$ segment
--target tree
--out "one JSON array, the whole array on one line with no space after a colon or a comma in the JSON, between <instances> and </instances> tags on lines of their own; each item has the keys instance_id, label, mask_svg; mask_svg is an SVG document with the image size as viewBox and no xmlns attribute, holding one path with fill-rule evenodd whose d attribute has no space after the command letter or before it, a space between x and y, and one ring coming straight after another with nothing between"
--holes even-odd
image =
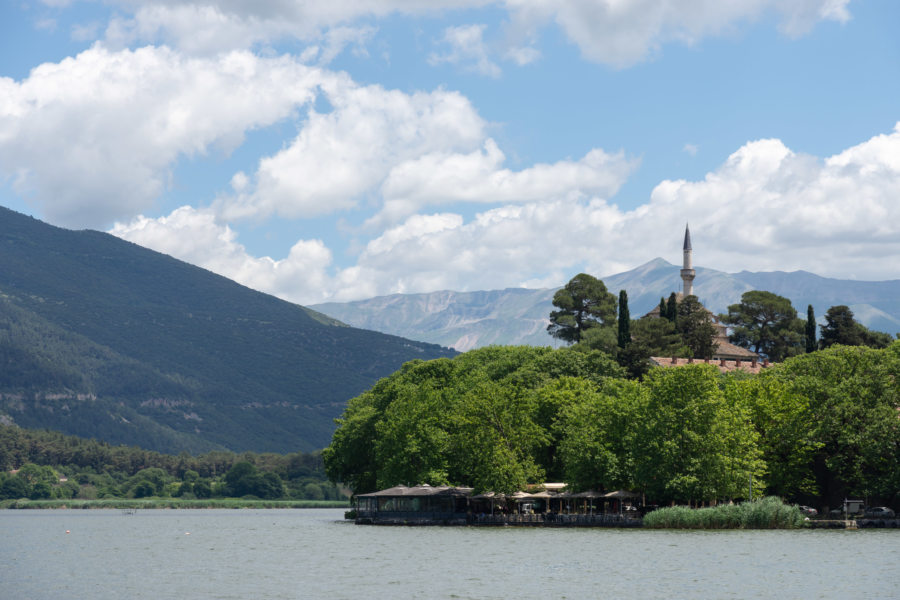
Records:
<instances>
[{"instance_id":1,"label":"tree","mask_svg":"<svg viewBox=\"0 0 900 600\"><path fill-rule=\"evenodd\" d=\"M900 342L894 342L889 348L881 350L863 347L834 346L821 351L796 357L776 367L770 375L785 383L790 393L802 395L809 404L804 426L809 429L816 445L807 470L815 477L818 494L828 506L835 506L847 495L875 497L886 503L897 502L900 486L900 436L898 432L898 413L900 406Z\"/></svg>"},{"instance_id":2,"label":"tree","mask_svg":"<svg viewBox=\"0 0 900 600\"><path fill-rule=\"evenodd\" d=\"M642 416L635 425L632 447L635 484L655 500L683 502L741 497L752 472L755 478L761 470L760 453L756 446L757 435L750 421L750 415L743 406L727 402L719 384L719 371L711 365L696 364L675 368L652 370L644 380L645 400L635 414Z\"/></svg>"},{"instance_id":3,"label":"tree","mask_svg":"<svg viewBox=\"0 0 900 600\"><path fill-rule=\"evenodd\" d=\"M626 290L621 290L619 296L618 332L618 347L624 349L627 344L631 342L630 325L631 321Z\"/></svg>"},{"instance_id":4,"label":"tree","mask_svg":"<svg viewBox=\"0 0 900 600\"><path fill-rule=\"evenodd\" d=\"M566 285L555 293L552 304L560 310L551 312L548 331L552 336L570 343L581 341L584 332L591 328L614 325L616 316L616 299L607 289L603 282L589 275L582 273L572 278Z\"/></svg>"},{"instance_id":5,"label":"tree","mask_svg":"<svg viewBox=\"0 0 900 600\"><path fill-rule=\"evenodd\" d=\"M884 348L891 344L892 338L888 334L870 330L855 320L854 315L850 308L844 304L829 308L825 315L826 324L821 327L820 347L824 349L836 344L851 346L867 346L875 348Z\"/></svg>"},{"instance_id":6,"label":"tree","mask_svg":"<svg viewBox=\"0 0 900 600\"><path fill-rule=\"evenodd\" d=\"M807 310L807 318L805 334L806 334L806 352L809 353L814 351L818 348L817 333L817 327L813 307L810 303Z\"/></svg>"},{"instance_id":7,"label":"tree","mask_svg":"<svg viewBox=\"0 0 900 600\"><path fill-rule=\"evenodd\" d=\"M669 297L666 306L665 317L671 322L677 325L678 309L678 305L676 293L672 292Z\"/></svg>"},{"instance_id":8,"label":"tree","mask_svg":"<svg viewBox=\"0 0 900 600\"><path fill-rule=\"evenodd\" d=\"M559 441L559 461L563 464L563 478L575 491L629 488L632 484L630 464L633 429L639 415L637 411L642 401L643 389L638 383L613 380L606 381L602 386L596 386L582 379L566 378L558 381L542 390L544 394L565 395L570 396L570 400L562 403L562 408L554 427L555 434Z\"/></svg>"},{"instance_id":9,"label":"tree","mask_svg":"<svg viewBox=\"0 0 900 600\"><path fill-rule=\"evenodd\" d=\"M617 359L620 365L627 370L629 378L640 380L649 370L651 365L649 360L652 355L648 346L643 341L635 340L629 342L624 348L620 349L617 355Z\"/></svg>"},{"instance_id":10,"label":"tree","mask_svg":"<svg viewBox=\"0 0 900 600\"><path fill-rule=\"evenodd\" d=\"M632 336L635 341L646 345L650 356L665 357L686 357L690 355L690 350L684 343L674 324L667 319L663 318L643 317L632 322L631 328Z\"/></svg>"},{"instance_id":11,"label":"tree","mask_svg":"<svg viewBox=\"0 0 900 600\"><path fill-rule=\"evenodd\" d=\"M746 292L742 295L740 303L729 305L727 314L720 317L723 322L732 326L731 341L737 345L766 356L773 361L780 362L785 358L802 352L803 336L803 321L797 318L797 313L788 299L770 292L754 290Z\"/></svg>"},{"instance_id":12,"label":"tree","mask_svg":"<svg viewBox=\"0 0 900 600\"><path fill-rule=\"evenodd\" d=\"M694 295L688 295L677 306L677 317L675 324L685 343L691 351L694 358L711 358L719 346L715 340L717 333L710 314Z\"/></svg>"}]
</instances>

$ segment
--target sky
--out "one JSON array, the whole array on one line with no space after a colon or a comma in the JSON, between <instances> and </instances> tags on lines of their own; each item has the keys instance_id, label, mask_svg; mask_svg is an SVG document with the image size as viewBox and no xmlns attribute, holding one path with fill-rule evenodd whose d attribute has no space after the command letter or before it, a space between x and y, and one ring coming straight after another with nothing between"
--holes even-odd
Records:
<instances>
[{"instance_id":1,"label":"sky","mask_svg":"<svg viewBox=\"0 0 900 600\"><path fill-rule=\"evenodd\" d=\"M900 4L893 0L296 0L4 0L0 5L0 204L64 228L103 230L299 304L353 300L394 293L560 286L581 271L601 277L634 268L658 256L679 264L685 223L690 223L695 265L726 271L804 270L830 277L864 280L900 279Z\"/></svg>"}]
</instances>

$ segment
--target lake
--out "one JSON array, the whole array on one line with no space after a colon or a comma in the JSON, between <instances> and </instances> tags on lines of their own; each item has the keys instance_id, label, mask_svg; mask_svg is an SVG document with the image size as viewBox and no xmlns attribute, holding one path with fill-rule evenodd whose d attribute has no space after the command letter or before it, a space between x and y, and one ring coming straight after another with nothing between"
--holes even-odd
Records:
<instances>
[{"instance_id":1,"label":"lake","mask_svg":"<svg viewBox=\"0 0 900 600\"><path fill-rule=\"evenodd\" d=\"M659 598L900 598L900 530L730 531L693 532L652 530L358 526L342 520L343 510L145 510L131 516L115 510L0 510L0 597L7 599L135 599L454 598L591 598L600 597Z\"/></svg>"}]
</instances>

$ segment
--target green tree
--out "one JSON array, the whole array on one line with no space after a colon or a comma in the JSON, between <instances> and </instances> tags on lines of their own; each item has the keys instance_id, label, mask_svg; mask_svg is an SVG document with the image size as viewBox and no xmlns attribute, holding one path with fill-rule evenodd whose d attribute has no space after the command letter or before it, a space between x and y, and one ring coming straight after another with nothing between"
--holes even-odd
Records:
<instances>
[{"instance_id":1,"label":"green tree","mask_svg":"<svg viewBox=\"0 0 900 600\"><path fill-rule=\"evenodd\" d=\"M817 491L827 505L836 506L847 494L880 498L884 503L897 502L900 488L900 435L898 431L898 413L900 406L900 340L884 350L837 345L821 351L792 358L774 369L770 375L785 383L789 392L804 396L809 404L806 426L811 430L816 447L810 470L815 478Z\"/></svg>"},{"instance_id":2,"label":"green tree","mask_svg":"<svg viewBox=\"0 0 900 600\"><path fill-rule=\"evenodd\" d=\"M771 360L779 362L785 358L802 352L803 344L803 321L798 319L796 311L788 299L770 292L754 290L746 292L742 295L740 303L729 305L728 312L720 317L723 322L732 326L731 341L737 345L766 356Z\"/></svg>"},{"instance_id":3,"label":"green tree","mask_svg":"<svg viewBox=\"0 0 900 600\"><path fill-rule=\"evenodd\" d=\"M652 355L649 347L643 341L635 340L630 342L622 349L618 352L617 359L620 365L626 369L629 378L640 380L649 370L651 366L650 359Z\"/></svg>"},{"instance_id":4,"label":"green tree","mask_svg":"<svg viewBox=\"0 0 900 600\"><path fill-rule=\"evenodd\" d=\"M595 327L611 326L615 323L616 313L616 299L607 289L603 282L589 275L582 273L572 278L566 285L555 293L552 304L560 310L551 311L548 332L554 337L572 343L581 341L584 332Z\"/></svg>"},{"instance_id":5,"label":"green tree","mask_svg":"<svg viewBox=\"0 0 900 600\"><path fill-rule=\"evenodd\" d=\"M813 469L816 454L821 445L816 439L810 423L813 417L809 409L809 400L775 375L770 368L756 377L737 377L735 373L726 378L723 388L727 401L732 405L744 407L749 413L759 439L758 443L765 469L760 475L769 494L792 498L813 498L817 493Z\"/></svg>"},{"instance_id":6,"label":"green tree","mask_svg":"<svg viewBox=\"0 0 900 600\"><path fill-rule=\"evenodd\" d=\"M618 347L624 349L631 340L630 326L631 322L627 293L625 290L620 290L619 298L618 329Z\"/></svg>"},{"instance_id":7,"label":"green tree","mask_svg":"<svg viewBox=\"0 0 900 600\"><path fill-rule=\"evenodd\" d=\"M631 330L633 339L646 345L651 356L664 357L686 357L690 355L690 350L684 343L674 324L667 319L663 318L643 317L632 322Z\"/></svg>"},{"instance_id":8,"label":"green tree","mask_svg":"<svg viewBox=\"0 0 900 600\"><path fill-rule=\"evenodd\" d=\"M717 332L712 322L710 313L706 310L694 295L688 295L677 306L677 314L676 327L685 343L691 351L694 358L711 358L715 352L718 346L716 339Z\"/></svg>"},{"instance_id":9,"label":"green tree","mask_svg":"<svg viewBox=\"0 0 900 600\"><path fill-rule=\"evenodd\" d=\"M24 479L17 476L13 476L4 480L2 484L0 484L0 499L10 499L27 498L30 494L31 489L27 481Z\"/></svg>"},{"instance_id":10,"label":"green tree","mask_svg":"<svg viewBox=\"0 0 900 600\"><path fill-rule=\"evenodd\" d=\"M598 386L580 379L562 379L544 388L543 393L567 397L566 401L560 403L562 408L554 428L555 434L559 441L559 461L563 464L563 478L574 490L631 488L630 450L637 410L641 403L643 390L639 383L609 380Z\"/></svg>"},{"instance_id":11,"label":"green tree","mask_svg":"<svg viewBox=\"0 0 900 600\"><path fill-rule=\"evenodd\" d=\"M818 348L817 333L817 326L815 318L813 306L810 303L807 310L807 319L805 332L806 350L807 353L813 352Z\"/></svg>"},{"instance_id":12,"label":"green tree","mask_svg":"<svg viewBox=\"0 0 900 600\"><path fill-rule=\"evenodd\" d=\"M675 368L652 370L645 379L646 399L637 412L643 417L636 423L632 449L634 464L634 479L637 487L658 501L685 502L742 497L751 474L758 475L762 471L756 433L752 426L749 414L743 406L729 404L718 384L719 378L718 370L710 365L698 364Z\"/></svg>"},{"instance_id":13,"label":"green tree","mask_svg":"<svg viewBox=\"0 0 900 600\"><path fill-rule=\"evenodd\" d=\"M672 292L670 295L666 304L665 317L672 323L677 326L678 313L678 304L676 292Z\"/></svg>"},{"instance_id":14,"label":"green tree","mask_svg":"<svg viewBox=\"0 0 900 600\"><path fill-rule=\"evenodd\" d=\"M826 324L821 327L820 348L826 348L837 344L851 346L867 346L875 348L884 348L891 344L892 340L891 336L885 333L870 330L855 320L854 315L850 308L845 305L840 305L829 308L825 315Z\"/></svg>"}]
</instances>

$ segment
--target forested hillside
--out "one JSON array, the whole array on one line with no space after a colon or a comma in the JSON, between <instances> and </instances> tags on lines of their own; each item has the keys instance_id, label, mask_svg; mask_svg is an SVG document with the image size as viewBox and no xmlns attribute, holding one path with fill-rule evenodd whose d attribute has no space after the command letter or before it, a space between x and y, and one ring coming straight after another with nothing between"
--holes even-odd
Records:
<instances>
[{"instance_id":1,"label":"forested hillside","mask_svg":"<svg viewBox=\"0 0 900 600\"><path fill-rule=\"evenodd\" d=\"M72 434L159 450L196 452L214 449L273 451L315 450L326 445L346 401L413 358L429 359L453 353L438 346L348 327L318 313L247 288L201 269L100 232L63 230L0 207L0 419L27 427L50 428Z\"/></svg>"},{"instance_id":2,"label":"forested hillside","mask_svg":"<svg viewBox=\"0 0 900 600\"><path fill-rule=\"evenodd\" d=\"M327 481L320 453L295 452L284 455L213 451L198 456L161 454L132 446L116 446L49 431L28 430L13 426L0 425L0 500L34 499L89 500L113 498L172 497L191 499L250 496L265 499L341 500L346 496L341 489Z\"/></svg>"}]
</instances>

